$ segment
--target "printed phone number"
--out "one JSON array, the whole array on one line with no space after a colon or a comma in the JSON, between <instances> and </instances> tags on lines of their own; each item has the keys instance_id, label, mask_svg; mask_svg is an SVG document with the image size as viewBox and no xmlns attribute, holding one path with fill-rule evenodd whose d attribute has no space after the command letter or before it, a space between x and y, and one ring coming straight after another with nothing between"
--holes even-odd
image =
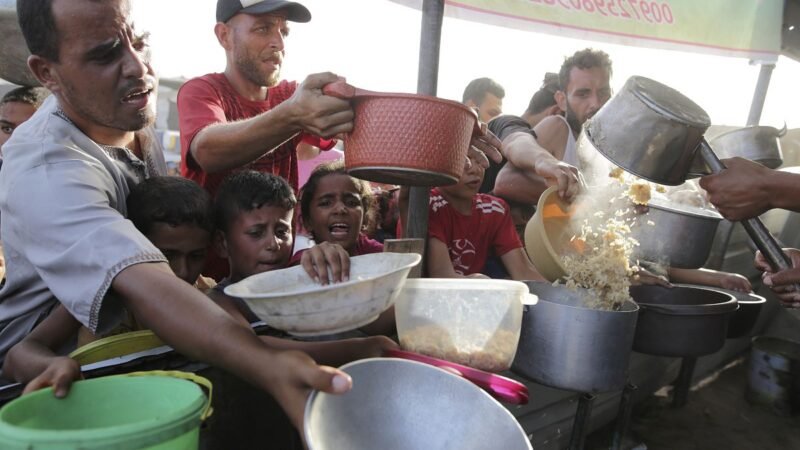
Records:
<instances>
[{"instance_id":1,"label":"printed phone number","mask_svg":"<svg viewBox=\"0 0 800 450\"><path fill-rule=\"evenodd\" d=\"M527 0L531 3L542 4L548 6L560 7L572 11L583 11L590 14L595 14L657 24L665 24L670 25L674 24L674 17L670 6L668 2L640 0Z\"/></svg>"}]
</instances>

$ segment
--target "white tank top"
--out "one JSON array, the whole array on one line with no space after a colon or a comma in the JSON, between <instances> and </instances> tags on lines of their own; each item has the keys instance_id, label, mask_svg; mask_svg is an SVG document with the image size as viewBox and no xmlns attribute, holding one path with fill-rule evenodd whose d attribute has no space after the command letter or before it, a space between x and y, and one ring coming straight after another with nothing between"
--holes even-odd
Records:
<instances>
[{"instance_id":1,"label":"white tank top","mask_svg":"<svg viewBox=\"0 0 800 450\"><path fill-rule=\"evenodd\" d=\"M564 122L568 129L568 138L566 143L562 161L568 164L578 167L579 165L578 157L576 147L576 141L570 126L566 118L558 114L558 117Z\"/></svg>"}]
</instances>

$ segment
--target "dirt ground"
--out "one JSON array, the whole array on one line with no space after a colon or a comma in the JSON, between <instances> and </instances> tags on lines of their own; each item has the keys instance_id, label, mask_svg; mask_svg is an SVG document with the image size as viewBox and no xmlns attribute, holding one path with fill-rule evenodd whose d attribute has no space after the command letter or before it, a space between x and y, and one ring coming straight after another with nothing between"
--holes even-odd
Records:
<instances>
[{"instance_id":1,"label":"dirt ground","mask_svg":"<svg viewBox=\"0 0 800 450\"><path fill-rule=\"evenodd\" d=\"M681 408L672 408L670 399L662 391L650 397L635 407L632 414L631 423L623 448L639 450L755 450L800 449L800 415L781 417L765 407L751 405L745 399L747 361L743 359L716 374L714 379L703 381L690 392L687 404ZM613 424L589 436L586 449L606 449L610 447Z\"/></svg>"}]
</instances>

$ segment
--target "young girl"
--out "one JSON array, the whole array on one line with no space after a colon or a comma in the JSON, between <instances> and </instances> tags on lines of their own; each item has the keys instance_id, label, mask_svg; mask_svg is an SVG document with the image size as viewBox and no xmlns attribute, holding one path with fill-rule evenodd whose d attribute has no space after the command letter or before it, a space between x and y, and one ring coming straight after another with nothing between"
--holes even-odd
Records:
<instances>
[{"instance_id":1,"label":"young girl","mask_svg":"<svg viewBox=\"0 0 800 450\"><path fill-rule=\"evenodd\" d=\"M364 232L368 225L374 218L374 200L368 182L348 176L342 161L336 161L318 166L311 174L301 193L300 201L303 224L310 234L316 244L327 242L340 244L351 256L383 252L383 244L368 237ZM300 255L295 255L294 260Z\"/></svg>"},{"instance_id":2,"label":"young girl","mask_svg":"<svg viewBox=\"0 0 800 450\"><path fill-rule=\"evenodd\" d=\"M319 165L311 174L307 182L302 189L300 203L303 224L317 246L323 243L338 244L351 256L383 252L383 244L368 237L364 232L374 217L374 199L368 182L348 176L342 160ZM394 333L394 308L389 308L374 322L360 329L364 333L371 335ZM300 250L293 256L292 262L299 261L304 251Z\"/></svg>"}]
</instances>

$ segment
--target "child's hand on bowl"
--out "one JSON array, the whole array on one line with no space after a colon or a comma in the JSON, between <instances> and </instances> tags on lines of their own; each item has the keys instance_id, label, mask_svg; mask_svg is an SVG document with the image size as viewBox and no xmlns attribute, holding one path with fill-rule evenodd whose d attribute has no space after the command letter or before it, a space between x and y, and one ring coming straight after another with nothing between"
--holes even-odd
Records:
<instances>
[{"instance_id":1,"label":"child's hand on bowl","mask_svg":"<svg viewBox=\"0 0 800 450\"><path fill-rule=\"evenodd\" d=\"M334 244L327 242L323 242L310 248L304 252L301 258L301 265L312 279L323 285L327 285L330 283L336 283L349 280L350 272L350 259L348 253L338 244Z\"/></svg>"},{"instance_id":2,"label":"child's hand on bowl","mask_svg":"<svg viewBox=\"0 0 800 450\"><path fill-rule=\"evenodd\" d=\"M67 357L57 357L52 359L45 371L31 381L25 386L23 394L25 394L44 388L53 386L54 394L57 398L62 398L66 397L73 382L83 378L81 373L80 366L74 359Z\"/></svg>"}]
</instances>

